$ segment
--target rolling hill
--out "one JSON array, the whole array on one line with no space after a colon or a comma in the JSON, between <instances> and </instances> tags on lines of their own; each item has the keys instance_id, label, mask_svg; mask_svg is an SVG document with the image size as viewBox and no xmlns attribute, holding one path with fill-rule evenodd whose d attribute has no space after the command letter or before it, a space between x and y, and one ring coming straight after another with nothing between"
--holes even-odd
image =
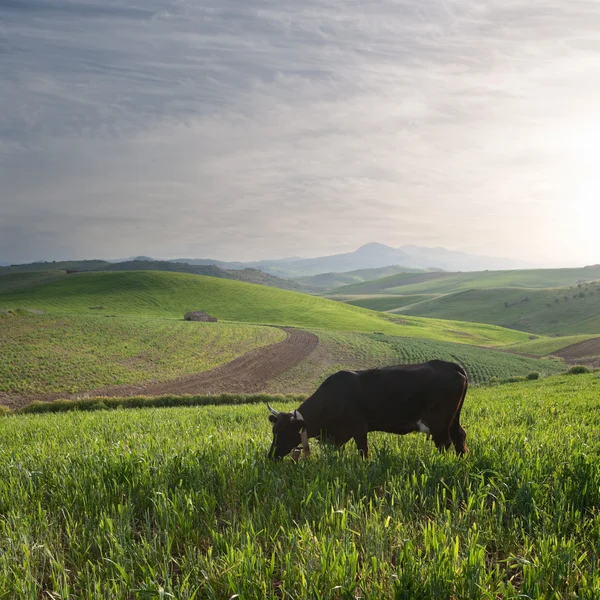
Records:
<instances>
[{"instance_id":1,"label":"rolling hill","mask_svg":"<svg viewBox=\"0 0 600 600\"><path fill-rule=\"evenodd\" d=\"M586 285L581 283L581 287L575 286L547 289L516 289L512 288L484 289L476 289L445 295L428 301L410 305L400 309L402 314L490 323L533 333L567 335L593 333L600 334L600 284Z\"/></svg>"},{"instance_id":2,"label":"rolling hill","mask_svg":"<svg viewBox=\"0 0 600 600\"><path fill-rule=\"evenodd\" d=\"M84 261L67 261L48 263L35 263L5 267L0 267L0 292L16 288L21 284L25 286L42 278L51 279L60 277L77 272L134 271L143 270L177 272L243 281L285 289L304 292L321 291L312 286L295 281L281 278L254 268L224 269L214 264L193 265L180 262L160 261L140 257L135 259L112 262L98 260Z\"/></svg>"},{"instance_id":3,"label":"rolling hill","mask_svg":"<svg viewBox=\"0 0 600 600\"><path fill-rule=\"evenodd\" d=\"M525 340L526 334L489 325L388 315L314 296L236 281L178 273L146 271L106 272L74 274L63 278L23 289L0 293L0 310L21 307L42 310L52 314L89 314L93 307L102 306L102 314L180 319L186 311L202 309L222 320L262 324L270 324L343 331L371 332L377 331L392 335L450 341L473 344L497 346Z\"/></svg>"},{"instance_id":4,"label":"rolling hill","mask_svg":"<svg viewBox=\"0 0 600 600\"><path fill-rule=\"evenodd\" d=\"M600 264L581 268L516 270L506 271L481 271L464 273L458 272L402 273L372 281L345 286L335 290L335 294L343 295L390 294L406 295L413 294L445 294L474 289L509 288L546 288L574 286L580 283L600 280Z\"/></svg>"},{"instance_id":5,"label":"rolling hill","mask_svg":"<svg viewBox=\"0 0 600 600\"><path fill-rule=\"evenodd\" d=\"M504 348L514 346L524 353L531 337L524 333L490 325L380 313L314 296L220 278L161 271L116 271L71 274L21 273L9 276L15 284L0 293L0 376L0 399L21 394L80 393L105 385L136 385L151 381L169 381L187 374L201 372L281 338L281 330L256 325L294 326L311 331L319 337L319 347L308 359L270 383L271 392L310 392L325 376L342 368L361 368L440 357L463 362L475 383L536 371L545 375L566 370L564 363L481 348ZM183 323L183 313L199 308L217 317L220 323ZM542 338L537 343L553 340Z\"/></svg>"},{"instance_id":6,"label":"rolling hill","mask_svg":"<svg viewBox=\"0 0 600 600\"><path fill-rule=\"evenodd\" d=\"M495 324L501 326L537 334L554 335L600 334L600 265L574 269L555 269L460 273L401 273L377 280L341 287L327 297L361 307L407 315Z\"/></svg>"},{"instance_id":7,"label":"rolling hill","mask_svg":"<svg viewBox=\"0 0 600 600\"><path fill-rule=\"evenodd\" d=\"M321 273L316 275L294 278L295 281L303 285L327 291L346 285L374 280L400 273L414 273L425 272L425 270L406 267L398 265L393 265L385 267L369 269L361 269L345 272L337 272Z\"/></svg>"}]
</instances>

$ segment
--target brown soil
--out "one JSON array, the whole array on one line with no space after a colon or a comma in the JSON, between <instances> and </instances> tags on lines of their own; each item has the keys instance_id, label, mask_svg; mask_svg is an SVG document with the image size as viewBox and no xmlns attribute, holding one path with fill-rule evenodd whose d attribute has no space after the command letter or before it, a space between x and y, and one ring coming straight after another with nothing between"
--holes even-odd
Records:
<instances>
[{"instance_id":1,"label":"brown soil","mask_svg":"<svg viewBox=\"0 0 600 600\"><path fill-rule=\"evenodd\" d=\"M600 368L600 337L577 343L566 347L553 353L553 355L561 358L570 364L579 364L593 367Z\"/></svg>"},{"instance_id":2,"label":"brown soil","mask_svg":"<svg viewBox=\"0 0 600 600\"><path fill-rule=\"evenodd\" d=\"M62 393L43 394L24 396L0 396L0 403L5 404L14 409L25 406L33 401L49 401L61 398L71 398L105 396L122 397L142 395L154 396L161 395L240 393L257 393L265 390L269 381L297 365L311 354L318 345L318 337L306 331L292 328L281 328L288 335L284 341L253 350L237 358L231 362L208 371L166 382L141 384L124 386L111 386L71 395Z\"/></svg>"}]
</instances>

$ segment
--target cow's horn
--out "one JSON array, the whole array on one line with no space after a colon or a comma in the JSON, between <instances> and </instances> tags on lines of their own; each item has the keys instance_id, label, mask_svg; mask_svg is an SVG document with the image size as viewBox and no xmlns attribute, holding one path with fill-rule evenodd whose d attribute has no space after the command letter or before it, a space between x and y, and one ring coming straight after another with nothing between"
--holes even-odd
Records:
<instances>
[{"instance_id":1,"label":"cow's horn","mask_svg":"<svg viewBox=\"0 0 600 600\"><path fill-rule=\"evenodd\" d=\"M279 412L275 410L271 407L270 406L267 401L267 406L270 412L275 416L279 416Z\"/></svg>"}]
</instances>

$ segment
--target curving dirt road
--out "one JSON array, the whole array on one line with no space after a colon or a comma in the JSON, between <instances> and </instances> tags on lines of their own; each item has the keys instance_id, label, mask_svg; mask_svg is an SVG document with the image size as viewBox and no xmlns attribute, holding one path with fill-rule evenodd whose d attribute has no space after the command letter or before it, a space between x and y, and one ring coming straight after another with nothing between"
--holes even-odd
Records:
<instances>
[{"instance_id":1,"label":"curving dirt road","mask_svg":"<svg viewBox=\"0 0 600 600\"><path fill-rule=\"evenodd\" d=\"M561 358L570 364L578 364L585 365L596 368L600 367L600 338L593 338L566 347L551 354Z\"/></svg>"},{"instance_id":2,"label":"curving dirt road","mask_svg":"<svg viewBox=\"0 0 600 600\"><path fill-rule=\"evenodd\" d=\"M0 402L12 408L20 408L36 400L47 401L63 398L106 396L123 397L140 395L191 394L248 393L258 393L265 389L269 380L278 376L297 365L314 351L318 345L318 336L300 329L280 328L287 334L286 339L281 342L253 350L228 363L211 370L165 382L120 386L103 387L84 393L71 394L57 393L15 397L0 398Z\"/></svg>"}]
</instances>

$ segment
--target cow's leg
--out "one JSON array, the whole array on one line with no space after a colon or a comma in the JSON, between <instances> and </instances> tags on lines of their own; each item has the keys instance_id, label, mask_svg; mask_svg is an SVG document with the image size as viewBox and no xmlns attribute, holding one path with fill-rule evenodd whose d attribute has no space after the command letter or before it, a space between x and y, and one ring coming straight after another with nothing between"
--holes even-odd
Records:
<instances>
[{"instance_id":1,"label":"cow's leg","mask_svg":"<svg viewBox=\"0 0 600 600\"><path fill-rule=\"evenodd\" d=\"M432 433L433 440L440 453L449 449L452 443L448 430L441 431Z\"/></svg>"},{"instance_id":2,"label":"cow's leg","mask_svg":"<svg viewBox=\"0 0 600 600\"><path fill-rule=\"evenodd\" d=\"M354 435L354 439L360 454L364 458L368 458L368 448L367 433L368 432L364 431Z\"/></svg>"},{"instance_id":3,"label":"cow's leg","mask_svg":"<svg viewBox=\"0 0 600 600\"><path fill-rule=\"evenodd\" d=\"M469 450L465 442L466 438L466 432L459 423L456 418L450 429L450 435L456 451L457 455L463 455L469 452Z\"/></svg>"}]
</instances>

